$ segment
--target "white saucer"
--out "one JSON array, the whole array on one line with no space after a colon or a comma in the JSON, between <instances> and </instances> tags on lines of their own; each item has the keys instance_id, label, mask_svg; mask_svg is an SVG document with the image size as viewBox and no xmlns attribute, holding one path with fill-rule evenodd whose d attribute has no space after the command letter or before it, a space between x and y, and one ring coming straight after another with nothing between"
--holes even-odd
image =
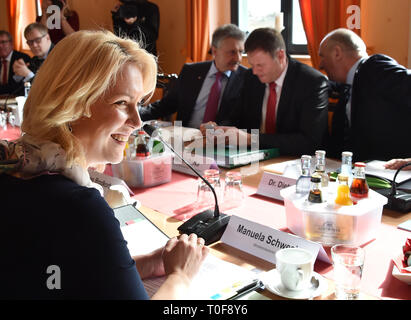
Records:
<instances>
[{"instance_id":1,"label":"white saucer","mask_svg":"<svg viewBox=\"0 0 411 320\"><path fill-rule=\"evenodd\" d=\"M292 299L305 299L314 298L322 294L328 287L326 279L317 273L313 272L314 277L319 280L319 287L315 289L311 287L304 290L298 291L293 291L289 290L283 286L279 273L276 269L269 270L264 276L264 283L267 289L271 292L282 297Z\"/></svg>"},{"instance_id":2,"label":"white saucer","mask_svg":"<svg viewBox=\"0 0 411 320\"><path fill-rule=\"evenodd\" d=\"M397 268L395 264L394 264L392 272L392 275L399 280L409 285L411 285L411 273L401 273L398 268Z\"/></svg>"}]
</instances>

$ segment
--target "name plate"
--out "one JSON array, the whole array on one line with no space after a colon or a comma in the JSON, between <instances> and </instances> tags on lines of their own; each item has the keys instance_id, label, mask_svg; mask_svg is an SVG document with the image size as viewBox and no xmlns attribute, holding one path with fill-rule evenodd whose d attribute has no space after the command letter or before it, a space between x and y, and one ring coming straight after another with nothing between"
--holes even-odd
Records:
<instances>
[{"instance_id":1,"label":"name plate","mask_svg":"<svg viewBox=\"0 0 411 320\"><path fill-rule=\"evenodd\" d=\"M257 194L278 200L283 200L283 198L280 194L281 190L296 184L296 179L268 172L264 172L257 191Z\"/></svg>"},{"instance_id":2,"label":"name plate","mask_svg":"<svg viewBox=\"0 0 411 320\"><path fill-rule=\"evenodd\" d=\"M329 263L331 263L324 249L319 243L313 242L297 236L268 227L233 215L230 219L229 223L221 239L221 241L231 246L272 263L276 264L275 253L281 249L295 247L306 249L312 253L314 257Z\"/></svg>"}]
</instances>

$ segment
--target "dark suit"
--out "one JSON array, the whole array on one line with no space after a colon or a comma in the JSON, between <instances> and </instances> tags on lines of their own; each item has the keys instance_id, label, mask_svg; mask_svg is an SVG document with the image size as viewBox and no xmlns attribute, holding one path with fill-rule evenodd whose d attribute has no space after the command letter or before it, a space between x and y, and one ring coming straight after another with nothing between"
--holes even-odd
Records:
<instances>
[{"instance_id":1,"label":"dark suit","mask_svg":"<svg viewBox=\"0 0 411 320\"><path fill-rule=\"evenodd\" d=\"M355 162L374 159L385 160L396 158L408 158L411 154L411 72L391 58L383 55L373 55L359 65L355 75L352 90L351 115L351 128L344 127L345 103L339 105L333 116L333 125L329 145L330 152L334 152L340 158L342 151L352 151Z\"/></svg>"},{"instance_id":2,"label":"dark suit","mask_svg":"<svg viewBox=\"0 0 411 320\"><path fill-rule=\"evenodd\" d=\"M29 83L33 83L36 74L41 66L45 60L45 59L35 56L31 58L30 58L28 67L30 71L32 71L34 75L29 81L31 82ZM19 82L18 83L21 89L18 90L16 94L17 95L24 95L24 79L23 79ZM52 42L51 44L47 55L50 54L51 50L54 48L54 44Z\"/></svg>"},{"instance_id":3,"label":"dark suit","mask_svg":"<svg viewBox=\"0 0 411 320\"><path fill-rule=\"evenodd\" d=\"M160 118L171 114L177 111L177 116L176 120L181 121L183 126L187 126L190 120L199 94L212 63L212 61L203 62L184 65L175 84L166 95L160 100L146 107L139 107L140 115L143 121ZM236 101L239 97L241 88L246 68L240 65L237 70L232 72L224 90L215 122L219 124L230 120L230 116L232 111L232 107L238 103Z\"/></svg>"},{"instance_id":4,"label":"dark suit","mask_svg":"<svg viewBox=\"0 0 411 320\"><path fill-rule=\"evenodd\" d=\"M120 15L120 10L116 12L112 12L113 27L114 33L118 36L122 37L126 36L137 41L142 41L145 45L146 50L154 55L157 55L156 43L159 33L160 15L158 6L151 2L147 1L139 2L130 2L126 4L134 6L137 8L137 19L135 23L129 26Z\"/></svg>"},{"instance_id":5,"label":"dark suit","mask_svg":"<svg viewBox=\"0 0 411 320\"><path fill-rule=\"evenodd\" d=\"M27 64L30 60L30 58L27 54L17 51L13 51L9 65L8 80L8 81L7 85L0 85L0 94L7 95L7 94L14 95L19 95L23 92L24 94L24 89L21 82L16 82L13 78L14 74L13 67L14 62L19 59L23 59ZM0 63L0 72L2 67Z\"/></svg>"},{"instance_id":6,"label":"dark suit","mask_svg":"<svg viewBox=\"0 0 411 320\"><path fill-rule=\"evenodd\" d=\"M316 70L295 60L289 58L288 69L284 81L277 109L276 126L276 134L259 134L260 148L279 148L281 155L287 155L300 156L304 154L312 154L324 145L327 130L328 104L328 85L325 76ZM261 129L262 111L266 85L260 82L250 69L246 76L242 93L239 111L232 117L236 119L235 126L240 129Z\"/></svg>"},{"instance_id":7,"label":"dark suit","mask_svg":"<svg viewBox=\"0 0 411 320\"><path fill-rule=\"evenodd\" d=\"M45 59L34 56L30 61L29 69L35 74L36 74L39 69L45 60ZM54 47L54 45L55 44L51 43L49 50L47 54L47 56L48 56Z\"/></svg>"}]
</instances>

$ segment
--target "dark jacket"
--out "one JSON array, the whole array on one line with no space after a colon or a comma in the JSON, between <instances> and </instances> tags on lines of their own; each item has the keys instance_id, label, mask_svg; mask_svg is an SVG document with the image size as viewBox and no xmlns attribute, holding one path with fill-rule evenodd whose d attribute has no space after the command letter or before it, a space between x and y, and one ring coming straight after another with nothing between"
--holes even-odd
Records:
<instances>
[{"instance_id":1,"label":"dark jacket","mask_svg":"<svg viewBox=\"0 0 411 320\"><path fill-rule=\"evenodd\" d=\"M2 254L0 265L0 299L114 299L148 299L134 261L131 257L114 212L96 189L83 187L60 175L42 175L32 179L24 180L0 173L0 191L2 198L0 233L0 250ZM60 289L54 289L49 286L57 283L61 285ZM48 269L52 266L59 267L60 273L54 268ZM61 282L56 280L57 274L61 276Z\"/></svg>"},{"instance_id":2,"label":"dark jacket","mask_svg":"<svg viewBox=\"0 0 411 320\"><path fill-rule=\"evenodd\" d=\"M27 54L17 51L13 51L9 65L8 81L7 85L0 85L0 94L7 95L11 95L15 96L24 94L24 90L23 83L17 82L13 79L14 74L13 67L14 62L19 59L23 59L27 64L31 60L29 56ZM0 71L2 67L0 63Z\"/></svg>"},{"instance_id":3,"label":"dark jacket","mask_svg":"<svg viewBox=\"0 0 411 320\"><path fill-rule=\"evenodd\" d=\"M130 38L137 41L141 41L144 43L146 50L154 55L157 55L156 43L159 33L160 18L159 9L157 5L148 1L145 1L141 3L129 3L137 8L137 20L133 25L128 25L120 16L119 12L112 12L113 28L114 32L117 36Z\"/></svg>"},{"instance_id":4,"label":"dark jacket","mask_svg":"<svg viewBox=\"0 0 411 320\"><path fill-rule=\"evenodd\" d=\"M260 148L279 148L281 155L301 156L303 154L314 154L315 150L324 146L327 130L328 108L328 86L326 77L316 70L289 57L288 69L285 77L277 110L276 125L276 134L259 134ZM232 116L238 129L260 129L262 118L262 109L266 86L249 69L246 75L240 101L239 111Z\"/></svg>"},{"instance_id":5,"label":"dark jacket","mask_svg":"<svg viewBox=\"0 0 411 320\"><path fill-rule=\"evenodd\" d=\"M375 159L380 160L389 160L395 158L407 158L411 156L411 131L410 127L411 119L411 71L400 65L390 57L383 55L373 55L359 65L355 75L352 90L351 117L351 128L344 127L345 103L339 104L333 116L333 125L328 148L339 157L342 151L352 151L354 161L363 161Z\"/></svg>"},{"instance_id":6,"label":"dark jacket","mask_svg":"<svg viewBox=\"0 0 411 320\"><path fill-rule=\"evenodd\" d=\"M143 121L160 118L177 112L177 116L176 120L181 121L183 126L187 126L191 118L196 102L198 96L213 61L205 61L207 62L193 63L184 65L175 84L166 95L160 100L145 107L139 107L140 115ZM236 104L240 94L244 76L247 69L240 65L237 70L232 72L224 90L216 120L218 124L229 122L231 123L230 117Z\"/></svg>"}]
</instances>

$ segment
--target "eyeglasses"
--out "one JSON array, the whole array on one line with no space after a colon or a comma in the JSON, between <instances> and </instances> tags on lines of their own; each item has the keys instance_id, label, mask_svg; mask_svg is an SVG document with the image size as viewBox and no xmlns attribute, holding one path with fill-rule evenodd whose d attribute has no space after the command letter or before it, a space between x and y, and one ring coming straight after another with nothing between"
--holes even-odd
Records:
<instances>
[{"instance_id":1,"label":"eyeglasses","mask_svg":"<svg viewBox=\"0 0 411 320\"><path fill-rule=\"evenodd\" d=\"M0 40L0 45L6 44L12 41L10 40L2 40L1 42Z\"/></svg>"},{"instance_id":2,"label":"eyeglasses","mask_svg":"<svg viewBox=\"0 0 411 320\"><path fill-rule=\"evenodd\" d=\"M43 37L44 38L47 34L47 33L42 36L31 40L27 40L26 43L30 46L34 44L34 43L39 44L40 44L40 43Z\"/></svg>"}]
</instances>

